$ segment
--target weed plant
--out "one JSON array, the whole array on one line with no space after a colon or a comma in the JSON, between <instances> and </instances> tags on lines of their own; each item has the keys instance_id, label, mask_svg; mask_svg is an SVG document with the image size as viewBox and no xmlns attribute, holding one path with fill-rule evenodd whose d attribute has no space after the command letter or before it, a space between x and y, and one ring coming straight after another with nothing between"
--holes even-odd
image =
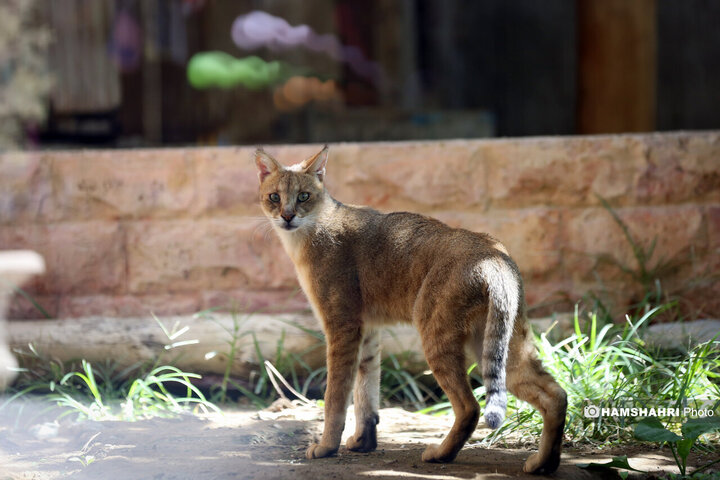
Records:
<instances>
[{"instance_id":1,"label":"weed plant","mask_svg":"<svg viewBox=\"0 0 720 480\"><path fill-rule=\"evenodd\" d=\"M212 389L211 399L225 405L230 399L232 391L239 392L258 408L266 408L276 399L294 391L298 393L297 397L306 397L310 392L323 387L326 376L326 367L312 368L303 358L318 348L324 348L324 335L319 331L308 328L293 322L285 322L289 327L300 330L319 341L300 352L290 352L285 347L286 330L282 329L274 347L274 359L266 358L259 340L254 331L244 328L244 324L254 314L239 315L236 308L232 308L232 326L226 327L213 316L214 310L208 310L198 313L197 317L216 322L227 334L226 342L228 346L226 351L214 351L206 353L206 358L219 356L225 360L225 369L220 386ZM253 371L248 379L243 381L232 377L231 373L236 360L236 354L240 351L245 351L251 347L257 359L257 370ZM288 385L283 389L278 383L272 381L277 378L282 378L281 384Z\"/></svg>"},{"instance_id":2,"label":"weed plant","mask_svg":"<svg viewBox=\"0 0 720 480\"><path fill-rule=\"evenodd\" d=\"M187 410L203 412L220 411L192 382L201 378L197 374L185 372L172 365L173 361L159 357L152 362L140 363L122 369L111 361L95 366L85 360L66 363L47 357L30 344L29 351L19 351L21 362L25 367L21 369L21 374L14 384L9 397L0 406L0 411L12 403L29 399L28 394L42 394L41 398L48 403L48 409L60 408L59 417L73 414L92 420L119 420L132 421L155 416L172 416ZM187 329L168 329L158 320L161 327L170 341L165 352L194 341L176 341Z\"/></svg>"},{"instance_id":3,"label":"weed plant","mask_svg":"<svg viewBox=\"0 0 720 480\"><path fill-rule=\"evenodd\" d=\"M547 339L549 331L534 335L542 363L568 394L568 409L566 436L575 441L608 443L631 437L631 428L637 419L621 417L609 417L591 418L585 415L585 408L594 406L600 408L624 407L709 408L717 411L720 406L720 357L717 352L720 342L715 340L693 347L686 355L649 350L638 334L653 316L663 311L663 307L655 307L635 321L628 317L624 326L599 325L596 314L590 315L589 321L583 326L576 309L573 334L554 344ZM508 419L503 426L485 438L490 444L510 431L521 435L539 435L542 428L542 416L531 406L510 396L508 404ZM449 403L443 402L422 411L426 413L444 414L449 411ZM484 407L485 388L481 386L473 390L480 403Z\"/></svg>"},{"instance_id":4,"label":"weed plant","mask_svg":"<svg viewBox=\"0 0 720 480\"><path fill-rule=\"evenodd\" d=\"M326 367L313 368L303 359L309 354L318 349L326 349L325 338L323 332L289 321L284 322L289 328L298 330L315 339L316 343L299 352L290 352L285 347L286 331L282 329L275 345L273 358L266 358L259 340L253 331L245 329L244 324L253 314L241 316L233 312L232 317L233 321L230 329L218 322L227 333L227 352L209 352L206 357L220 356L226 360L226 367L221 384L210 397L222 405L230 400L232 390L239 392L258 408L265 408L278 398L287 396L301 398L320 396L324 390L327 373ZM417 410L425 407L428 401L436 402L440 400L434 390L426 385L421 378L427 376L425 372L413 374L409 373L407 366L411 363L412 351L387 355L382 359L381 396L385 405L400 405ZM254 351L258 367L247 380L243 381L231 377L236 352L249 348ZM211 311L203 311L197 315L215 322Z\"/></svg>"}]
</instances>

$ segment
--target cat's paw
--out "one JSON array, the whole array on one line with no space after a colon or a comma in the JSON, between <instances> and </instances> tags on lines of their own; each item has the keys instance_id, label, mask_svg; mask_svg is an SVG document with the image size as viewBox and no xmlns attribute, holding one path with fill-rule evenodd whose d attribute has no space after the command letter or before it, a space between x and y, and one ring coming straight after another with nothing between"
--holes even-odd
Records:
<instances>
[{"instance_id":1,"label":"cat's paw","mask_svg":"<svg viewBox=\"0 0 720 480\"><path fill-rule=\"evenodd\" d=\"M456 455L451 452L444 452L441 445L429 445L424 451L422 455L422 461L430 463L447 463L453 461Z\"/></svg>"},{"instance_id":2,"label":"cat's paw","mask_svg":"<svg viewBox=\"0 0 720 480\"><path fill-rule=\"evenodd\" d=\"M551 456L548 458L541 458L539 453L533 453L526 461L522 470L526 473L537 474L550 474L557 470L560 462L560 458L559 455Z\"/></svg>"},{"instance_id":3,"label":"cat's paw","mask_svg":"<svg viewBox=\"0 0 720 480\"><path fill-rule=\"evenodd\" d=\"M348 439L347 444L347 448L352 451L361 452L369 452L375 450L377 447L377 425L379 422L379 417L376 412L374 415L366 419L359 427L360 427L353 436Z\"/></svg>"},{"instance_id":4,"label":"cat's paw","mask_svg":"<svg viewBox=\"0 0 720 480\"><path fill-rule=\"evenodd\" d=\"M361 435L354 435L348 439L346 444L348 449L349 450L357 452L367 452L374 451L377 447L377 441L376 436L367 432Z\"/></svg>"},{"instance_id":5,"label":"cat's paw","mask_svg":"<svg viewBox=\"0 0 720 480\"><path fill-rule=\"evenodd\" d=\"M318 444L311 444L306 452L306 459L314 459L326 457L334 455L338 449L336 448L325 447Z\"/></svg>"}]
</instances>

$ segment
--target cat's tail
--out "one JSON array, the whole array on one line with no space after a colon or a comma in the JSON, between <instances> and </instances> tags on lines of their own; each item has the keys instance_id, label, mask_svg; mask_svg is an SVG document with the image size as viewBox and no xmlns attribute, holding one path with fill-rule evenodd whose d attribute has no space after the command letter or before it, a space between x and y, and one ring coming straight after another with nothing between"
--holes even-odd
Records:
<instances>
[{"instance_id":1,"label":"cat's tail","mask_svg":"<svg viewBox=\"0 0 720 480\"><path fill-rule=\"evenodd\" d=\"M519 276L506 258L495 257L482 261L480 271L488 291L488 315L484 333L482 362L482 375L486 391L486 406L484 414L486 423L490 428L497 429L505 419L507 398L506 387L506 365L509 345L521 298Z\"/></svg>"}]
</instances>

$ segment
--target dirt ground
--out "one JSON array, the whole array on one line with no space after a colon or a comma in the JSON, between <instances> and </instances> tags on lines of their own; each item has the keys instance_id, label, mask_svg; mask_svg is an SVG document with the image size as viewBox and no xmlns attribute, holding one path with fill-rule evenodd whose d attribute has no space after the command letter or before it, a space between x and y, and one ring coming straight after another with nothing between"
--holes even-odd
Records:
<instances>
[{"instance_id":1,"label":"dirt ground","mask_svg":"<svg viewBox=\"0 0 720 480\"><path fill-rule=\"evenodd\" d=\"M336 457L306 461L303 454L309 442L319 434L322 424L322 410L316 407L300 407L278 411L236 411L209 415L203 418L188 414L172 419L158 418L133 422L78 422L67 417L49 421L39 407L25 406L0 410L0 479L45 480L65 478L110 480L119 479L313 479L422 479L439 480L470 479L539 478L522 473L522 464L533 449L494 446L488 450L472 442L462 450L455 462L443 465L422 463L419 457L428 443L437 443L448 430L452 419L408 413L400 409L385 409L380 412L379 445L377 452L365 454L349 452L343 446ZM633 466L647 471L672 472L674 463L668 451L592 451L566 448L560 469L551 477L563 479L592 479L617 477L577 468L574 464L608 460L615 454L628 454ZM352 434L354 419L350 415L345 436ZM484 434L481 424L475 436Z\"/></svg>"}]
</instances>

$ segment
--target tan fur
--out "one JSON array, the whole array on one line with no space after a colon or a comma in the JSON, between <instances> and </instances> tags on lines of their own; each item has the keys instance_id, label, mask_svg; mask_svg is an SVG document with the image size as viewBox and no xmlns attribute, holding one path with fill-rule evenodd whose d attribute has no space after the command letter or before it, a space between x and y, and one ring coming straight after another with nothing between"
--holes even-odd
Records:
<instances>
[{"instance_id":1,"label":"tan fur","mask_svg":"<svg viewBox=\"0 0 720 480\"><path fill-rule=\"evenodd\" d=\"M327 158L327 147L313 157L286 169L260 149L255 158L259 173L261 205L295 265L299 281L326 333L328 377L325 399L325 425L320 443L309 446L308 459L330 456L338 451L353 383L357 430L347 443L349 450L366 451L376 449L379 400L380 357L377 327L394 322L412 323L419 331L428 365L453 406L455 423L441 445L428 447L421 457L425 462L452 462L477 425L480 410L468 383L464 346L470 347L481 364L488 394L485 418L489 425L499 427L505 412L505 388L541 411L544 423L539 450L525 462L525 472L551 473L559 464L567 396L540 364L526 326L521 278L505 247L489 235L449 227L434 219L410 213L383 214L368 208L343 205L328 194L323 183Z\"/></svg>"}]
</instances>

